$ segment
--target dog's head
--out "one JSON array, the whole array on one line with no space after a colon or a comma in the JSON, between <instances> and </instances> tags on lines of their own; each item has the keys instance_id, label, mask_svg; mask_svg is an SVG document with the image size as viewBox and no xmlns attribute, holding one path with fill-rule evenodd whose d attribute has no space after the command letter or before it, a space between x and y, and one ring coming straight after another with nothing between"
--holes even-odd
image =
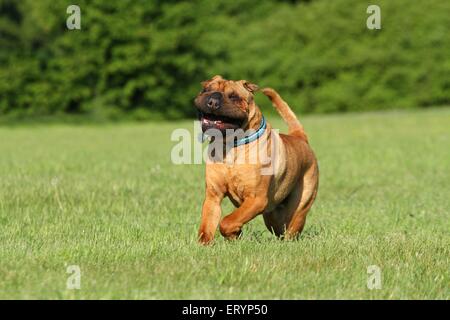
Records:
<instances>
[{"instance_id":1,"label":"dog's head","mask_svg":"<svg viewBox=\"0 0 450 320\"><path fill-rule=\"evenodd\" d=\"M209 129L215 129L219 130L224 134L227 129L245 129L249 121L249 117L252 113L252 109L256 107L253 98L253 93L259 88L255 85L245 80L234 81L224 79L218 75L211 79L202 83L202 90L195 99L195 105L199 112L199 118L203 132Z\"/></svg>"}]
</instances>

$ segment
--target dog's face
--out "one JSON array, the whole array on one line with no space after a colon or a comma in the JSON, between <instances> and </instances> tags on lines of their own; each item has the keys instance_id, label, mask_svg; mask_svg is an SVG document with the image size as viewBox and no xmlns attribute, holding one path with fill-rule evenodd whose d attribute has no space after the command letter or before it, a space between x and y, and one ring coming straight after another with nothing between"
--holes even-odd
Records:
<instances>
[{"instance_id":1,"label":"dog's face","mask_svg":"<svg viewBox=\"0 0 450 320\"><path fill-rule=\"evenodd\" d=\"M248 122L248 117L254 105L253 93L259 88L257 86L244 80L236 81L226 80L219 76L214 76L213 78L202 83L203 89L198 95L195 100L195 105L199 112L199 118L203 132L209 129L215 129L220 130L224 135L227 129L231 129L235 130L240 128L244 129Z\"/></svg>"}]
</instances>

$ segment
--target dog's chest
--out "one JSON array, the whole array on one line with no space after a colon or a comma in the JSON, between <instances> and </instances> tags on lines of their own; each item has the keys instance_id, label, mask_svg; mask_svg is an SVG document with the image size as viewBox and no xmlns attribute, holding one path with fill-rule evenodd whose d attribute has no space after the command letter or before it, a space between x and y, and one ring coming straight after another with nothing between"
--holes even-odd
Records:
<instances>
[{"instance_id":1,"label":"dog's chest","mask_svg":"<svg viewBox=\"0 0 450 320\"><path fill-rule=\"evenodd\" d=\"M256 170L255 166L245 165L236 165L232 166L225 166L223 174L223 180L225 183L226 190L228 195L230 199L235 204L240 205L243 201L254 188L257 183L257 175L254 173Z\"/></svg>"},{"instance_id":2,"label":"dog's chest","mask_svg":"<svg viewBox=\"0 0 450 320\"><path fill-rule=\"evenodd\" d=\"M255 185L256 174L252 174L255 170L254 166L244 165L228 165L223 163L207 164L206 176L207 184L219 193L226 194L233 202L233 203L238 205L242 203L248 193Z\"/></svg>"},{"instance_id":3,"label":"dog's chest","mask_svg":"<svg viewBox=\"0 0 450 320\"><path fill-rule=\"evenodd\" d=\"M226 185L227 193L231 201L236 205L240 205L243 201L251 188L253 184L252 181L247 180L245 176L248 176L248 172L240 168L232 167L234 168L229 167L231 168L227 168L227 173L225 178L226 180Z\"/></svg>"},{"instance_id":4,"label":"dog's chest","mask_svg":"<svg viewBox=\"0 0 450 320\"><path fill-rule=\"evenodd\" d=\"M286 160L284 154L285 150L281 140L277 133L273 133L271 145L266 143L258 145L254 143L252 144L243 146L235 150L237 152L230 158L226 158L224 162L220 163L212 163L207 166L207 182L217 190L225 193L235 206L240 206L246 197L266 196L270 199L277 198L272 193L276 192L285 173L285 164ZM263 149L256 149L257 153L254 151L257 146ZM252 158L252 154L257 154L257 157ZM264 152L258 152L268 150L264 157ZM253 162L251 159L257 159Z\"/></svg>"}]
</instances>

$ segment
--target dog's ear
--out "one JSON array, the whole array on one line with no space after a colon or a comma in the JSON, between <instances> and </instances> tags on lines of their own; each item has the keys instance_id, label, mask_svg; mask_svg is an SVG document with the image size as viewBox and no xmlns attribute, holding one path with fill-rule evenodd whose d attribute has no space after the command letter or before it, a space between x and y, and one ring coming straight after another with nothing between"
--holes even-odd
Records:
<instances>
[{"instance_id":1,"label":"dog's ear","mask_svg":"<svg viewBox=\"0 0 450 320\"><path fill-rule=\"evenodd\" d=\"M220 75L216 75L210 79L212 80L210 81L219 80L223 80L222 76Z\"/></svg>"},{"instance_id":2,"label":"dog's ear","mask_svg":"<svg viewBox=\"0 0 450 320\"><path fill-rule=\"evenodd\" d=\"M242 84L246 90L247 90L252 93L256 92L259 88L256 84L250 82L245 80L241 80Z\"/></svg>"},{"instance_id":3,"label":"dog's ear","mask_svg":"<svg viewBox=\"0 0 450 320\"><path fill-rule=\"evenodd\" d=\"M212 82L218 80L223 80L222 76L220 75L216 75L214 76L210 79L206 81L201 82L201 85L205 87L206 86Z\"/></svg>"}]
</instances>

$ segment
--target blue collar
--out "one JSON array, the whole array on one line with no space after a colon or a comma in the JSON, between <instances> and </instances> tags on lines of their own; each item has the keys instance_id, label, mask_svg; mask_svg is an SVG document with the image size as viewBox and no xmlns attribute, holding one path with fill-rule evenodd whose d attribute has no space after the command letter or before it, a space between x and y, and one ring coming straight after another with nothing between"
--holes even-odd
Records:
<instances>
[{"instance_id":1,"label":"blue collar","mask_svg":"<svg viewBox=\"0 0 450 320\"><path fill-rule=\"evenodd\" d=\"M262 116L261 124L260 125L259 129L255 132L239 140L235 141L234 142L234 147L236 147L250 143L256 140L263 135L266 129L266 122L264 116Z\"/></svg>"}]
</instances>

